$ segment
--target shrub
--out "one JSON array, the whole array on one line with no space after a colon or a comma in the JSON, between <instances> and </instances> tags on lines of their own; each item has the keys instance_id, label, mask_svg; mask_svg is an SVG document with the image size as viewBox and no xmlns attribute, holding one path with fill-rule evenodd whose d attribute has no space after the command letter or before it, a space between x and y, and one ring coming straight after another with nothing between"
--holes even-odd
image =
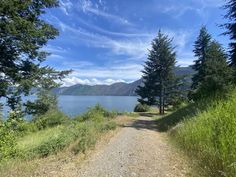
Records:
<instances>
[{"instance_id":1,"label":"shrub","mask_svg":"<svg viewBox=\"0 0 236 177\"><path fill-rule=\"evenodd\" d=\"M103 113L101 112L95 111L97 110L90 109L80 117L79 118L78 120L81 121L93 121L102 122L104 119Z\"/></svg>"},{"instance_id":2,"label":"shrub","mask_svg":"<svg viewBox=\"0 0 236 177\"><path fill-rule=\"evenodd\" d=\"M97 132L95 128L92 124L88 124L88 123L86 124L82 124L84 125L79 127L79 131L80 137L79 136L78 141L75 146L74 144L72 151L76 154L80 152L84 152L83 153L89 148L94 147L95 143L96 145L97 136L98 136Z\"/></svg>"},{"instance_id":3,"label":"shrub","mask_svg":"<svg viewBox=\"0 0 236 177\"><path fill-rule=\"evenodd\" d=\"M147 112L151 109L150 108L148 105L139 103L139 104L136 105L134 109L134 112Z\"/></svg>"},{"instance_id":4,"label":"shrub","mask_svg":"<svg viewBox=\"0 0 236 177\"><path fill-rule=\"evenodd\" d=\"M75 118L75 120L82 122L85 121L92 121L101 122L105 120L106 119L111 119L117 116L119 114L115 111L108 111L105 109L99 104L98 104L94 107L89 108L87 112L82 115Z\"/></svg>"},{"instance_id":5,"label":"shrub","mask_svg":"<svg viewBox=\"0 0 236 177\"><path fill-rule=\"evenodd\" d=\"M6 121L7 125L8 125L7 129L12 131L0 131L0 154L1 158L10 158L16 156L23 159L31 159L39 157L45 157L49 155L54 154L66 148L70 145L74 153L85 152L89 148L93 147L101 134L105 132L116 128L116 123L103 115L111 116L106 110L99 106L95 107L90 109L88 112L81 116L87 121L83 121L85 122L70 120L62 113L58 111L54 110L48 112L44 115L34 118L32 122L28 122L24 121L20 122L17 122L17 129L8 128L15 124L15 119L11 119L11 121ZM12 134L8 134L12 132Z\"/></svg>"},{"instance_id":6,"label":"shrub","mask_svg":"<svg viewBox=\"0 0 236 177\"><path fill-rule=\"evenodd\" d=\"M16 143L15 134L13 130L9 129L9 128L7 124L9 123L5 122L0 125L0 161L10 158L15 156L16 152Z\"/></svg>"},{"instance_id":7,"label":"shrub","mask_svg":"<svg viewBox=\"0 0 236 177\"><path fill-rule=\"evenodd\" d=\"M79 133L78 142L74 145L72 151L76 154L81 152L84 153L87 149L92 148L94 147L99 136L99 134L106 132L110 130L114 130L116 127L116 123L113 121L108 121L106 122L99 123L93 122L86 122L79 126Z\"/></svg>"},{"instance_id":8,"label":"shrub","mask_svg":"<svg viewBox=\"0 0 236 177\"><path fill-rule=\"evenodd\" d=\"M17 129L15 129L15 132L17 136L21 136L25 135L29 133L38 131L38 127L33 122L21 121L23 122L18 122L17 125Z\"/></svg>"},{"instance_id":9,"label":"shrub","mask_svg":"<svg viewBox=\"0 0 236 177\"><path fill-rule=\"evenodd\" d=\"M71 135L69 131L68 132L64 131L66 132L62 132L58 137L51 137L46 141L45 141L41 144L32 150L33 153L41 157L44 157L50 155L50 154L54 154L63 149L72 142L72 141L74 137L70 136Z\"/></svg>"},{"instance_id":10,"label":"shrub","mask_svg":"<svg viewBox=\"0 0 236 177\"><path fill-rule=\"evenodd\" d=\"M33 121L36 125L38 128L39 129L43 129L47 127L51 127L55 126L60 125L68 121L69 119L63 112L56 110L50 110L52 111L48 111L46 114L39 116L35 117L33 120Z\"/></svg>"},{"instance_id":11,"label":"shrub","mask_svg":"<svg viewBox=\"0 0 236 177\"><path fill-rule=\"evenodd\" d=\"M72 149L74 153L85 152L89 148L94 146L100 134L112 129L116 129L116 123L112 121L95 122L91 121L79 122L75 121L71 121L71 122L63 125L52 128L48 128L28 135L22 138L18 143L17 148L19 152L19 156L22 158L31 159L37 157L44 157L49 155L54 154L62 150L67 147L74 142L78 142L74 144Z\"/></svg>"},{"instance_id":12,"label":"shrub","mask_svg":"<svg viewBox=\"0 0 236 177\"><path fill-rule=\"evenodd\" d=\"M102 130L105 131L112 130L116 129L117 125L114 121L110 121L108 122L103 125L103 126Z\"/></svg>"}]
</instances>

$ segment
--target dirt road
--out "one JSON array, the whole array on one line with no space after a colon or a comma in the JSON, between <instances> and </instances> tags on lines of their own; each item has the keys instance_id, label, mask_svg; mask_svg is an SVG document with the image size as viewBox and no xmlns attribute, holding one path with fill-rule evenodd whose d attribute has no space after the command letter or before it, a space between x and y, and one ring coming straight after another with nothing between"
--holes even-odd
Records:
<instances>
[{"instance_id":1,"label":"dirt road","mask_svg":"<svg viewBox=\"0 0 236 177\"><path fill-rule=\"evenodd\" d=\"M146 117L139 117L134 123L126 125L114 136L104 148L98 150L82 164L80 166L77 170L67 176L88 177L181 177L190 176L188 172L189 167L188 166L186 160L183 159L170 144L167 139L166 134L157 131L155 121L150 118Z\"/></svg>"}]
</instances>

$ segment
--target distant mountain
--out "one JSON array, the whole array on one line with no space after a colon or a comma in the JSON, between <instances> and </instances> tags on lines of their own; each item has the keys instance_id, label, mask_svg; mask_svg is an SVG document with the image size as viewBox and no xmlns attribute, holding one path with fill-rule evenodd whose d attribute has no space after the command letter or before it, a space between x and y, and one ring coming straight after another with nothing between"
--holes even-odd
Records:
<instances>
[{"instance_id":1,"label":"distant mountain","mask_svg":"<svg viewBox=\"0 0 236 177\"><path fill-rule=\"evenodd\" d=\"M110 85L94 85L94 86L78 84L68 87L63 87L54 89L53 92L59 95L70 95L89 96L134 96L136 95L135 91L138 86L142 83L142 80L141 79L131 83L122 83L124 82L117 83ZM193 74L193 70L189 67L177 67L175 71L177 75L187 75L191 76Z\"/></svg>"},{"instance_id":2,"label":"distant mountain","mask_svg":"<svg viewBox=\"0 0 236 177\"><path fill-rule=\"evenodd\" d=\"M96 85L92 86L88 85L77 84L69 87L65 87L54 89L53 92L60 95L85 95L95 95L114 96L133 96L135 95L135 91L137 87L137 86L141 84L141 79L131 83L122 83L124 82L117 83L110 85Z\"/></svg>"}]
</instances>

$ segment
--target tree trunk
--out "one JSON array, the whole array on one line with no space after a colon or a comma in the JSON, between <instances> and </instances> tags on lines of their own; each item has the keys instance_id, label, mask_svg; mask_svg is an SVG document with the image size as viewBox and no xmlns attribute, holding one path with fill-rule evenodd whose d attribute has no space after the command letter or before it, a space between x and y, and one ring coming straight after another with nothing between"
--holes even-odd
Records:
<instances>
[{"instance_id":1,"label":"tree trunk","mask_svg":"<svg viewBox=\"0 0 236 177\"><path fill-rule=\"evenodd\" d=\"M162 112L162 97L160 93L159 100L159 113L161 116Z\"/></svg>"},{"instance_id":2,"label":"tree trunk","mask_svg":"<svg viewBox=\"0 0 236 177\"><path fill-rule=\"evenodd\" d=\"M163 93L162 98L163 96L162 105L162 114L165 114L165 88L163 88Z\"/></svg>"},{"instance_id":3,"label":"tree trunk","mask_svg":"<svg viewBox=\"0 0 236 177\"><path fill-rule=\"evenodd\" d=\"M160 101L159 105L160 103L159 107L160 111L159 109L160 115L164 114L164 104L163 91L163 84L161 80L160 82Z\"/></svg>"}]
</instances>

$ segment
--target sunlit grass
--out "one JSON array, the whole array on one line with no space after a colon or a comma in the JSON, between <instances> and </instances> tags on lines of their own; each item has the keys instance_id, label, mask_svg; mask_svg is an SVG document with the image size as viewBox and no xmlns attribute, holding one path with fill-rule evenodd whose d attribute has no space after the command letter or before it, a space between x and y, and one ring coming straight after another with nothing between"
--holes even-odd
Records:
<instances>
[{"instance_id":1,"label":"sunlit grass","mask_svg":"<svg viewBox=\"0 0 236 177\"><path fill-rule=\"evenodd\" d=\"M211 106L207 107L204 111L199 111L195 116L189 117L185 117L185 119L182 123L172 135L179 146L187 152L193 159L197 159L199 166L203 171L205 176L220 176L235 177L236 173L236 111L235 107L236 103L236 92L234 92L229 100L222 101L211 100ZM188 108L190 107L186 107L184 111L189 111ZM174 116L178 116L177 114Z\"/></svg>"},{"instance_id":2,"label":"sunlit grass","mask_svg":"<svg viewBox=\"0 0 236 177\"><path fill-rule=\"evenodd\" d=\"M62 126L52 127L54 128L49 128L36 132L29 134L18 139L17 144L17 149L26 151L30 149L32 149L38 146L39 145L43 142L47 141L51 138L55 138L59 137L62 133L63 128L64 126L60 125Z\"/></svg>"}]
</instances>

